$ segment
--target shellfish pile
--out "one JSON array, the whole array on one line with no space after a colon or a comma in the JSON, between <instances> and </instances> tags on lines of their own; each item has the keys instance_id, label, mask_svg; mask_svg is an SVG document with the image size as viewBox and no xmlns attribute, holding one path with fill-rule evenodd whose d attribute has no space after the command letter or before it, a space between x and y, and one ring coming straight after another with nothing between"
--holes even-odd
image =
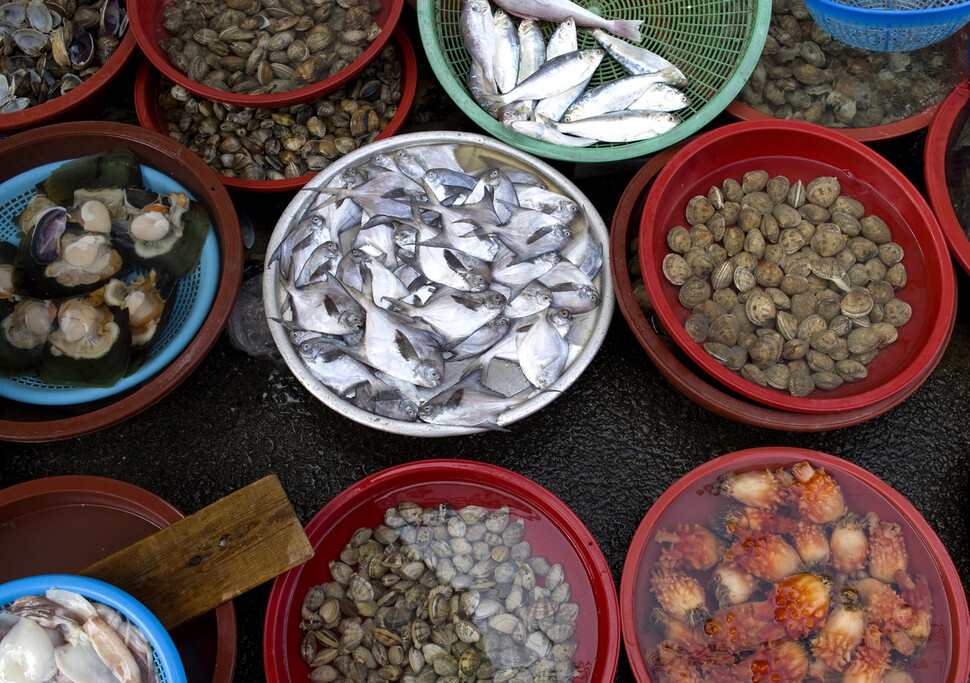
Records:
<instances>
[{"instance_id":1,"label":"shellfish pile","mask_svg":"<svg viewBox=\"0 0 970 683\"><path fill-rule=\"evenodd\" d=\"M126 12L119 0L69 1L12 0L0 6L0 114L18 111L43 103L67 92L79 85L106 63L118 46L127 26Z\"/></svg>"},{"instance_id":2,"label":"shellfish pile","mask_svg":"<svg viewBox=\"0 0 970 683\"><path fill-rule=\"evenodd\" d=\"M961 68L946 56L944 42L910 52L872 52L847 45L834 39L812 19L802 0L774 0L768 37L756 68L738 96L739 101L775 118L802 120L834 128L862 128L889 124L918 114L941 101L966 76L966 65Z\"/></svg>"},{"instance_id":3,"label":"shellfish pile","mask_svg":"<svg viewBox=\"0 0 970 683\"><path fill-rule=\"evenodd\" d=\"M141 165L127 149L69 161L56 169L19 215L20 244L0 243L0 374L18 377L36 374L44 382L54 385L109 387L141 366L161 337L175 303L180 279L196 269L209 228L209 218L205 208L181 192L157 193L143 188Z\"/></svg>"},{"instance_id":4,"label":"shellfish pile","mask_svg":"<svg viewBox=\"0 0 970 683\"><path fill-rule=\"evenodd\" d=\"M225 92L258 95L286 92L312 84L336 74L362 55L383 29L373 21L382 8L380 0L231 0L212 2L196 2L192 0L178 0L163 7L163 27L173 36L159 42L174 67L199 84Z\"/></svg>"},{"instance_id":5,"label":"shellfish pile","mask_svg":"<svg viewBox=\"0 0 970 683\"><path fill-rule=\"evenodd\" d=\"M898 520L880 518L876 511L850 510L839 482L828 471L804 461L787 468L751 470L724 474L717 488L725 500L706 525L683 523L656 532L655 541L663 547L650 572L650 590L655 599L656 644L646 648L646 659L660 682L706 680L717 682L764 681L912 681L925 666L920 657L933 625L933 602L926 576L912 573L905 534Z\"/></svg>"},{"instance_id":6,"label":"shellfish pile","mask_svg":"<svg viewBox=\"0 0 970 683\"><path fill-rule=\"evenodd\" d=\"M573 658L578 644L573 640L580 608L569 600L571 591L561 564L552 564L544 557L533 555L523 519L514 519L507 506L491 510L472 504L455 511L448 503L426 508L409 501L386 510L383 525L358 529L336 559L330 562L331 581L310 588L304 598L300 628L306 632L301 645L302 658L311 668L309 680L319 683L342 680L423 683L467 681L570 683L578 673Z\"/></svg>"},{"instance_id":7,"label":"shellfish pile","mask_svg":"<svg viewBox=\"0 0 970 683\"><path fill-rule=\"evenodd\" d=\"M171 137L197 154L216 172L225 176L257 181L293 178L317 172L339 157L376 138L396 113L401 97L401 64L394 47L388 44L373 62L364 69L356 80L314 101L274 109L245 107L206 99L189 93L185 88L162 79L164 89L160 97Z\"/></svg>"},{"instance_id":8,"label":"shellfish pile","mask_svg":"<svg viewBox=\"0 0 970 683\"><path fill-rule=\"evenodd\" d=\"M690 227L674 226L667 234L668 253L661 264L665 278L677 287L680 304L693 312L684 322L686 332L718 362L760 386L789 391L792 396L806 397L816 389L835 390L845 382L862 381L868 374L866 366L897 337L897 328L910 320L911 306L894 295L907 284L902 247L893 241L890 228L880 217L868 213L860 201L842 194L838 178L824 175L805 183L759 170L746 173L740 182L731 178L690 200L684 214Z\"/></svg>"}]
</instances>

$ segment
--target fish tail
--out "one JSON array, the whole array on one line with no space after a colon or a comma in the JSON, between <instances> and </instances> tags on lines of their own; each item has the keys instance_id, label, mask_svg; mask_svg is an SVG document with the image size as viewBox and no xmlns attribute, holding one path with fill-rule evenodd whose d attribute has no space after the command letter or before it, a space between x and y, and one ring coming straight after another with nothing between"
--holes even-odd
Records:
<instances>
[{"instance_id":1,"label":"fish tail","mask_svg":"<svg viewBox=\"0 0 970 683\"><path fill-rule=\"evenodd\" d=\"M642 39L640 32L640 26L643 20L614 20L610 22L610 31L616 35L639 43Z\"/></svg>"}]
</instances>

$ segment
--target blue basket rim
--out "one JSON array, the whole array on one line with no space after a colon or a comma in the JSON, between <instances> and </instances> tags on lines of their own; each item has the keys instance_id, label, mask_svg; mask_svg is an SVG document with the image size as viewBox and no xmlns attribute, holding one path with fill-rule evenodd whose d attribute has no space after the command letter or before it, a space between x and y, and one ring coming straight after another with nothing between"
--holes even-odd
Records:
<instances>
[{"instance_id":1,"label":"blue basket rim","mask_svg":"<svg viewBox=\"0 0 970 683\"><path fill-rule=\"evenodd\" d=\"M48 574L22 578L0 584L0 605L5 605L22 596L43 594L47 589L56 588L73 591L116 609L139 628L152 646L168 683L187 683L184 667L175 645L167 631L151 611L128 593L112 585L94 578L67 574Z\"/></svg>"},{"instance_id":2,"label":"blue basket rim","mask_svg":"<svg viewBox=\"0 0 970 683\"><path fill-rule=\"evenodd\" d=\"M210 311L218 289L221 269L218 240L211 222L196 272L201 274L194 302L181 328L164 347L160 348L131 375L122 378L111 387L40 386L18 382L15 378L0 376L0 396L23 403L52 406L81 404L104 399L138 386L163 370L181 354L202 327ZM63 160L39 166L0 183L0 197L12 197L30 189L49 175L51 171L69 160ZM192 199L196 199L181 183L167 175L143 164L144 185L160 193L175 191L183 192Z\"/></svg>"},{"instance_id":3,"label":"blue basket rim","mask_svg":"<svg viewBox=\"0 0 970 683\"><path fill-rule=\"evenodd\" d=\"M861 7L857 5L846 4L832 0L804 0L806 5L810 8L830 8L837 12L857 14L861 16L882 16L904 18L926 18L945 13L965 11L970 13L970 0L940 7L913 9L877 9ZM882 26L872 26L873 30L879 30Z\"/></svg>"}]
</instances>

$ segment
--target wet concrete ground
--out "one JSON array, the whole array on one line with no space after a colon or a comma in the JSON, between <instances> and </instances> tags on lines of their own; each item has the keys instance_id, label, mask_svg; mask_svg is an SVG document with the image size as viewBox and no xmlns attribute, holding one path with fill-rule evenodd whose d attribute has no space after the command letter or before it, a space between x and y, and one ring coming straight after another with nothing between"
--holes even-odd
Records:
<instances>
[{"instance_id":1,"label":"wet concrete ground","mask_svg":"<svg viewBox=\"0 0 970 683\"><path fill-rule=\"evenodd\" d=\"M94 434L57 443L2 445L0 488L51 475L83 474L113 477L146 488L189 514L270 472L277 474L304 524L337 493L369 474L403 462L443 457L482 461L509 468L543 485L572 508L589 529L608 561L618 587L628 546L643 515L666 488L695 466L724 453L760 446L802 447L830 453L867 468L909 499L938 533L962 577L964 589L970 589L970 432L967 427L970 387L970 278L958 272L961 303L951 341L937 368L910 398L885 414L860 425L832 432L797 435L748 426L710 414L681 394L659 374L617 310L602 349L582 377L546 409L512 426L510 430L449 439L403 438L364 427L331 412L307 392L281 363L257 360L232 347L224 335L196 372L160 403L127 422ZM236 681L263 681L261 638L269 583L235 600L239 632ZM609 225L616 202L641 161L589 169L557 164L594 202ZM249 255L254 263L288 197L237 197L237 206L254 218L258 241ZM922 133L876 146L921 184ZM615 681L629 683L635 680L623 654ZM427 101L446 99L433 81L425 81ZM426 129L437 124L415 120L407 130Z\"/></svg>"}]
</instances>

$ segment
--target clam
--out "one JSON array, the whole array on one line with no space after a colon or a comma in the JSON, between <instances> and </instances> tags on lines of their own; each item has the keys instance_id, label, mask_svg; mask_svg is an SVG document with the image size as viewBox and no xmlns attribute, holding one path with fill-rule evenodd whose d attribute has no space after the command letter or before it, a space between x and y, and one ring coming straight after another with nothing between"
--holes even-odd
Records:
<instances>
[{"instance_id":1,"label":"clam","mask_svg":"<svg viewBox=\"0 0 970 683\"><path fill-rule=\"evenodd\" d=\"M50 42L48 36L32 28L20 28L13 32L12 37L14 44L25 54L32 57L38 57L49 48Z\"/></svg>"}]
</instances>

